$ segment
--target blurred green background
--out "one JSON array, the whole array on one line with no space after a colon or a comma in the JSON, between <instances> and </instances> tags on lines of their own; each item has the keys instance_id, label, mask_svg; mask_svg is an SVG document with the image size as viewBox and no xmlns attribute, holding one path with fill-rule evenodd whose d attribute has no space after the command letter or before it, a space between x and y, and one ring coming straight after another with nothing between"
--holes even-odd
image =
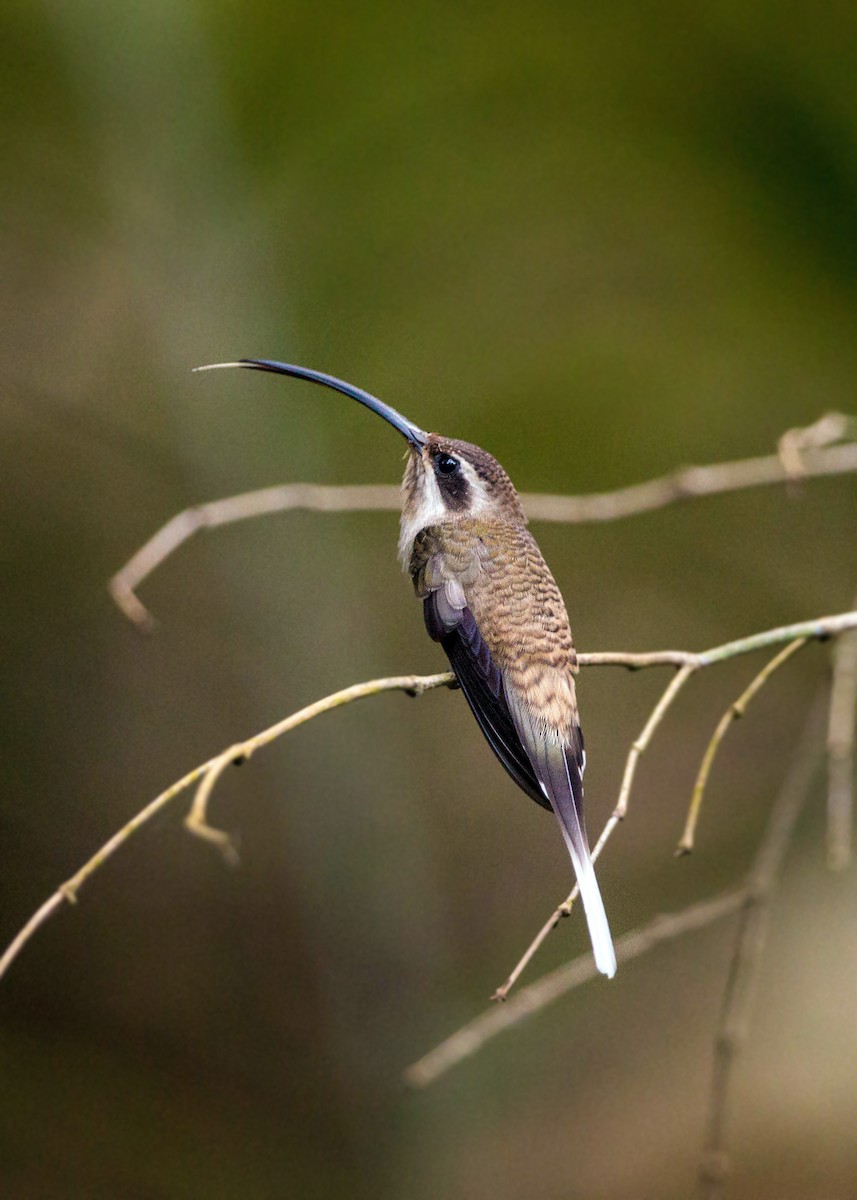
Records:
<instances>
[{"instance_id":1,"label":"blurred green background","mask_svg":"<svg viewBox=\"0 0 857 1200\"><path fill-rule=\"evenodd\" d=\"M216 531L188 545L142 589L162 628L143 640L112 607L104 582L157 527L185 505L283 481L396 482L402 445L358 406L298 383L234 374L191 376L192 365L249 355L285 358L344 376L384 397L424 426L480 443L499 457L521 489L584 493L641 480L681 465L770 452L783 430L857 403L857 14L852 4L758 3L364 5L4 0L2 7L2 468L3 521L2 922L4 938L121 823L187 768L307 702L362 678L443 667L396 561L394 514L283 515ZM0 988L0 1187L17 1200L339 1197L494 1200L685 1197L693 1188L730 933L726 925L656 952L539 1016L423 1095L403 1091L400 1069L481 1008L570 881L555 824L519 794L489 753L459 694L376 698L312 723L223 779L212 814L243 841L239 871L182 832L180 804L135 839L31 945ZM773 625L849 608L857 585L854 478L724 497L602 527L533 527L566 596L580 649L701 648ZM825 871L821 778L775 908L753 1035L738 1068L731 1127L737 1164L731 1197L857 1196L856 879ZM631 814L601 861L600 878L616 935L738 879L748 864L813 692L829 671L829 647L811 647L774 680L722 750L694 858L672 859L697 764L718 716L761 663L743 659L696 679L643 763ZM589 670L581 683L592 830L613 805L625 755L666 677ZM587 948L577 913L540 955L543 969Z\"/></svg>"}]
</instances>

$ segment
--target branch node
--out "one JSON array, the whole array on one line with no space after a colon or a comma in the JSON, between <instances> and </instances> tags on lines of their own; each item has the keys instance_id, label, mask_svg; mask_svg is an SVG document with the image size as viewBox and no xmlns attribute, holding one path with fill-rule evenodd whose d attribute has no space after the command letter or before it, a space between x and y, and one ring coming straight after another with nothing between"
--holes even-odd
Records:
<instances>
[{"instance_id":1,"label":"branch node","mask_svg":"<svg viewBox=\"0 0 857 1200\"><path fill-rule=\"evenodd\" d=\"M139 633L147 636L155 633L159 626L158 622L152 614L139 599L134 590L121 579L125 568L109 581L108 586L109 593L116 604L119 608L131 622Z\"/></svg>"}]
</instances>

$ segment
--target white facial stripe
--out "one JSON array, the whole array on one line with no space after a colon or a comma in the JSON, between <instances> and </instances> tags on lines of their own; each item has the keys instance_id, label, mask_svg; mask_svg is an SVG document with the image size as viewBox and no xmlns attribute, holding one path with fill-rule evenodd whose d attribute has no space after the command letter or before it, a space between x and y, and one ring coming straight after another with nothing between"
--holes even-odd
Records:
<instances>
[{"instance_id":1,"label":"white facial stripe","mask_svg":"<svg viewBox=\"0 0 857 1200\"><path fill-rule=\"evenodd\" d=\"M418 500L409 519L403 509L401 519L398 555L405 569L407 569L414 539L421 530L431 525L439 523L449 515L442 498L437 481L432 470L426 471L420 466L417 483L419 491Z\"/></svg>"},{"instance_id":2,"label":"white facial stripe","mask_svg":"<svg viewBox=\"0 0 857 1200\"><path fill-rule=\"evenodd\" d=\"M459 458L461 471L468 485L468 501L465 515L450 512L445 503L436 477L431 465L426 463L425 451L418 470L417 483L418 490L417 501L409 518L403 510L401 519L398 555L404 569L408 568L413 540L420 531L427 527L456 519L457 515L475 516L491 507L491 502L486 494L484 482L469 462Z\"/></svg>"}]
</instances>

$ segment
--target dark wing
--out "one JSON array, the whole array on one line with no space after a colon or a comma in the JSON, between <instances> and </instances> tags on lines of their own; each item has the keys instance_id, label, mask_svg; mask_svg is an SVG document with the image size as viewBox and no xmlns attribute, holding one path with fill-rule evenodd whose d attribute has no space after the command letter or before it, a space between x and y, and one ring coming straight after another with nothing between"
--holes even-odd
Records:
<instances>
[{"instance_id":1,"label":"dark wing","mask_svg":"<svg viewBox=\"0 0 857 1200\"><path fill-rule=\"evenodd\" d=\"M584 823L582 778L585 762L582 734L576 723L568 736L545 729L535 720L525 698L507 684L479 630L460 583L448 579L424 596L424 614L428 633L443 646L458 681L487 741L508 773L527 795L556 815L572 861L588 923L596 964L601 972L611 977L616 971L616 959L606 914L594 871Z\"/></svg>"},{"instance_id":2,"label":"dark wing","mask_svg":"<svg viewBox=\"0 0 857 1200\"><path fill-rule=\"evenodd\" d=\"M481 635L471 609L450 604L446 589L440 588L424 598L424 613L427 630L433 639L440 642L448 657L453 671L483 734L500 762L517 785L542 807L550 811L552 807L537 778L517 731L506 701L502 675Z\"/></svg>"}]
</instances>

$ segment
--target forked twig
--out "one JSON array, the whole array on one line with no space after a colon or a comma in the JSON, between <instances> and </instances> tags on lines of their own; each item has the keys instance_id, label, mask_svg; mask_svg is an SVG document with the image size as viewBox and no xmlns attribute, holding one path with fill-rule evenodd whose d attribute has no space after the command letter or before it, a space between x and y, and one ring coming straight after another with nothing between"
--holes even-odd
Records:
<instances>
[{"instance_id":1,"label":"forked twig","mask_svg":"<svg viewBox=\"0 0 857 1200\"><path fill-rule=\"evenodd\" d=\"M821 735L826 696L822 690L812 705L795 756L785 776L781 791L771 811L765 831L749 873L724 994L716 1039L705 1148L699 1170L700 1195L706 1200L714 1200L722 1191L730 1169L726 1150L726 1128L732 1072L738 1051L746 1035L759 968L760 957L765 941L770 905L796 823L806 803L821 753Z\"/></svg>"},{"instance_id":2,"label":"forked twig","mask_svg":"<svg viewBox=\"0 0 857 1200\"><path fill-rule=\"evenodd\" d=\"M790 431L780 441L780 453L724 463L690 467L662 477L608 492L577 496L522 493L520 499L530 519L574 524L611 521L656 510L680 501L802 479L857 472L857 444L829 445L852 432L854 420L831 413L807 429ZM174 516L156 532L110 580L109 591L120 609L142 632L154 629L154 618L137 596L137 589L154 570L197 532L267 514L301 509L328 512L361 511L398 511L401 504L401 491L394 485L333 486L297 483L257 490L192 507Z\"/></svg>"},{"instance_id":3,"label":"forked twig","mask_svg":"<svg viewBox=\"0 0 857 1200\"><path fill-rule=\"evenodd\" d=\"M404 691L416 696L429 689L453 685L454 677L449 671L431 676L408 675L364 682L330 695L286 718L244 742L237 744L195 768L157 797L107 841L77 873L57 888L20 931L0 959L0 978L37 930L65 903L73 903L84 883L137 830L174 798L195 783L200 784L187 823L191 831L218 845L231 859L234 849L228 836L208 824L207 807L213 787L228 764L246 759L257 749L316 716L356 700L388 691ZM770 630L717 647L700 655L677 651L638 654L596 653L578 655L581 665L621 665L635 669L656 665L682 663L682 667L659 703L660 709L671 690L673 698L683 675L690 676L696 669L773 644L791 641L798 637L828 638L857 628L857 610ZM606 827L596 848L599 852L609 834ZM611 817L611 830L619 818ZM647 730L652 724L654 713L647 724Z\"/></svg>"},{"instance_id":4,"label":"forked twig","mask_svg":"<svg viewBox=\"0 0 857 1200\"><path fill-rule=\"evenodd\" d=\"M785 642L803 641L825 637L824 628L828 619L823 618L820 624L810 623L797 624L727 643L694 656L684 656L684 665L665 692L650 716L643 731L629 752L617 805L607 822L593 850L593 859L597 858L618 823L625 815L638 761L678 691L695 671L739 655ZM504 1001L542 944L563 918L569 915L578 891L576 885L567 898L557 907L532 940L507 979L492 995L493 1000ZM764 670L756 690L761 687L779 663L775 660L776 665ZM838 632L846 632L857 613L845 614L845 624ZM606 662L607 655L600 657Z\"/></svg>"},{"instance_id":5,"label":"forked twig","mask_svg":"<svg viewBox=\"0 0 857 1200\"><path fill-rule=\"evenodd\" d=\"M479 1051L496 1036L585 983L598 977L598 972L591 954L587 952L524 987L504 1006L491 1006L407 1069L404 1079L414 1087L424 1087L434 1082L453 1067ZM617 962L622 964L641 956L659 944L706 927L736 912L744 901L746 893L742 888L695 904L675 914L659 915L645 925L618 938L615 944Z\"/></svg>"},{"instance_id":6,"label":"forked twig","mask_svg":"<svg viewBox=\"0 0 857 1200\"><path fill-rule=\"evenodd\" d=\"M648 924L616 939L617 960L621 963L640 956L662 942L705 927L740 910L742 914L726 990L717 1042L715 1079L713 1085L704 1171L723 1179L723 1133L729 1074L752 994L751 979L761 947L762 919L773 890L797 819L806 799L820 750L819 721L822 696L813 707L796 757L772 811L745 885L671 915L656 917ZM503 1006L492 1005L408 1068L405 1079L416 1088L430 1085L459 1063L483 1049L494 1037L544 1008L576 988L599 976L591 955L587 952L527 985Z\"/></svg>"},{"instance_id":7,"label":"forked twig","mask_svg":"<svg viewBox=\"0 0 857 1200\"><path fill-rule=\"evenodd\" d=\"M34 934L65 903L76 903L78 894L85 883L135 832L155 816L172 800L198 781L202 781L196 797L194 824L190 826L193 832L207 837L228 851L232 848L228 838L215 829L205 833L202 827L209 830L205 820L205 806L210 790L202 791L207 779L217 777L229 762L234 762L301 724L323 713L362 698L388 691L404 691L414 696L433 688L450 685L455 679L449 672L432 676L409 676L385 678L358 684L324 698L281 721L237 747L233 747L196 767L160 794L121 828L68 880L60 886L33 915L12 941L0 959L0 978Z\"/></svg>"},{"instance_id":8,"label":"forked twig","mask_svg":"<svg viewBox=\"0 0 857 1200\"><path fill-rule=\"evenodd\" d=\"M190 538L199 531L279 512L298 510L327 512L391 510L400 507L401 495L399 487L383 485L333 486L295 483L252 491L189 508L176 515L157 531L109 581L108 588L116 604L142 632L150 632L156 627L155 619L136 594L136 589L152 572Z\"/></svg>"},{"instance_id":9,"label":"forked twig","mask_svg":"<svg viewBox=\"0 0 857 1200\"><path fill-rule=\"evenodd\" d=\"M726 734L733 723L744 715L749 704L772 675L802 647L807 644L808 638L797 639L786 646L758 673L737 700L730 705L721 718L704 754L692 794L684 830L675 853L679 856L689 854L693 849L695 834L705 790L713 761Z\"/></svg>"}]
</instances>

